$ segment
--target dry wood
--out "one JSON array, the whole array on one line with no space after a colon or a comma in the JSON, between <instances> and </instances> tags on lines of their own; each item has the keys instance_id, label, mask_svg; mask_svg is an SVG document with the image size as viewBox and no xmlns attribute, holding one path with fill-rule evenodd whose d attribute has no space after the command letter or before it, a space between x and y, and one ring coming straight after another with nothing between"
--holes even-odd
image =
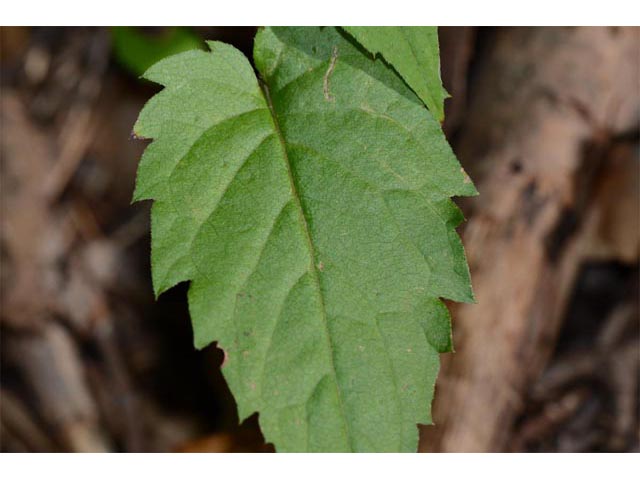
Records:
<instances>
[{"instance_id":1,"label":"dry wood","mask_svg":"<svg viewBox=\"0 0 640 480\"><path fill-rule=\"evenodd\" d=\"M433 416L436 427L424 427L421 445L422 451L501 451L509 449L508 438L515 418L522 409L523 395L546 363L553 346L578 266L590 252L589 238L599 222L590 218L599 181L605 177L618 136L638 130L640 37L638 28L498 29L475 75L472 102L461 129L457 152L481 194L463 205L469 219L463 234L478 304L454 306L454 334L457 353L444 361L437 390ZM637 235L625 252L637 250ZM631 211L637 211L637 197L631 197Z\"/></svg>"}]
</instances>

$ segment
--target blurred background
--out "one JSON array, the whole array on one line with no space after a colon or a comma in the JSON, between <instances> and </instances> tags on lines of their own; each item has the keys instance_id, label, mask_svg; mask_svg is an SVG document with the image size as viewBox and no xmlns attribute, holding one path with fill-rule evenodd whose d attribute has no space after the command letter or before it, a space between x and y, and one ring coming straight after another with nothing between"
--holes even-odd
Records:
<instances>
[{"instance_id":1,"label":"blurred background","mask_svg":"<svg viewBox=\"0 0 640 480\"><path fill-rule=\"evenodd\" d=\"M433 414L435 426L421 427L420 451L505 452L551 452L640 451L639 255L640 251L640 28L497 28L441 27L442 78L452 97L446 103L445 133L481 196L457 200L468 220L459 229L465 244L478 304L452 305L456 353L443 355ZM149 203L130 205L138 159L147 143L133 138L130 131L142 106L160 88L137 78L149 65L169 54L202 46L205 38L232 43L250 57L255 28L2 28L0 37L1 161L0 449L5 452L78 451L268 452L254 416L239 426L233 400L220 373L221 352L214 347L194 351L184 284L153 300L149 261Z\"/></svg>"}]
</instances>

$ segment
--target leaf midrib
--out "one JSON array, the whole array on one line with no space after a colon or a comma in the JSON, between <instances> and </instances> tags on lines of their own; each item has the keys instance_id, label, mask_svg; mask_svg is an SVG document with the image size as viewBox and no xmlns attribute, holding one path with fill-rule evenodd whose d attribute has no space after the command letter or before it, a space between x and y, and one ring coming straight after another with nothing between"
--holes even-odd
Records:
<instances>
[{"instance_id":1,"label":"leaf midrib","mask_svg":"<svg viewBox=\"0 0 640 480\"><path fill-rule=\"evenodd\" d=\"M338 402L344 427L344 431L347 443L351 451L355 451L352 442L339 383L337 376L337 371L335 366L334 351L329 330L324 297L315 263L316 253L306 217L302 205L298 192L287 150L285 141L272 100L269 87L266 82L259 80L266 102L268 106L277 136L282 149L283 156L293 198L296 205L303 228L305 238L308 245L310 260L310 275L314 282L317 289L320 301L322 316L322 322L324 327L325 335L330 354L329 357L337 393Z\"/></svg>"}]
</instances>

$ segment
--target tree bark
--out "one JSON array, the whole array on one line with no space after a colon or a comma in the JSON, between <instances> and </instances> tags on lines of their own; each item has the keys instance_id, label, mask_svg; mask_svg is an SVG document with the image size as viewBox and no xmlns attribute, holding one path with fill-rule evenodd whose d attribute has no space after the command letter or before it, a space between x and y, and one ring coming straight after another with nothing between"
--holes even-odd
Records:
<instances>
[{"instance_id":1,"label":"tree bark","mask_svg":"<svg viewBox=\"0 0 640 480\"><path fill-rule=\"evenodd\" d=\"M552 351L578 267L593 249L590 240L603 225L593 213L603 179L621 142L636 141L640 108L639 81L640 37L638 28L584 28L515 28L496 30L475 62L467 94L471 101L459 132L455 151L475 182L481 196L460 203L469 219L462 232L471 271L477 304L453 306L455 354L445 356L437 387L433 416L435 426L422 428L420 451L481 452L509 450L507 443L516 416L521 412L526 389L540 373ZM631 202L631 212L637 212L637 180L620 203ZM637 258L638 234L624 245L627 257ZM638 167L637 154L630 159L632 176ZM620 221L637 222L637 217Z\"/></svg>"}]
</instances>

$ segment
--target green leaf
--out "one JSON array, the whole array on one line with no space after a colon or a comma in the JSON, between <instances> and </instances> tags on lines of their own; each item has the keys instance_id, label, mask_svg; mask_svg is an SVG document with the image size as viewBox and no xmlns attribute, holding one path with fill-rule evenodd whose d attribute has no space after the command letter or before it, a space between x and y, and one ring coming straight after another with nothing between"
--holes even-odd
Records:
<instances>
[{"instance_id":1,"label":"green leaf","mask_svg":"<svg viewBox=\"0 0 640 480\"><path fill-rule=\"evenodd\" d=\"M262 80L258 81L248 60L230 45L208 41L211 52L193 51L171 57L152 67L144 77L166 87L144 107L134 129L136 135L153 138L140 163L134 199L152 199L152 274L156 295L182 281L191 281L188 298L197 348L216 340L227 358L222 370L236 399L241 420L257 411L264 436L280 451L416 451L418 436L417 423L430 423L430 408L438 365L438 353L451 349L449 313L439 297L462 301L473 300L463 248L455 230L463 217L449 197L477 193L450 150L440 127L411 90L387 65L364 54L334 28L284 28L261 29L255 40L254 59Z\"/></svg>"},{"instance_id":2,"label":"green leaf","mask_svg":"<svg viewBox=\"0 0 640 480\"><path fill-rule=\"evenodd\" d=\"M444 100L449 96L442 84L440 73L439 49L437 27L343 27L354 39L373 55L379 54L393 67L420 98L439 121L444 120Z\"/></svg>"},{"instance_id":3,"label":"green leaf","mask_svg":"<svg viewBox=\"0 0 640 480\"><path fill-rule=\"evenodd\" d=\"M166 57L189 50L200 48L204 46L202 40L190 29L178 27L171 27L165 28L161 35L153 36L144 34L140 29L133 27L113 27L111 30L114 54L119 63L136 76L140 76L151 66Z\"/></svg>"}]
</instances>

